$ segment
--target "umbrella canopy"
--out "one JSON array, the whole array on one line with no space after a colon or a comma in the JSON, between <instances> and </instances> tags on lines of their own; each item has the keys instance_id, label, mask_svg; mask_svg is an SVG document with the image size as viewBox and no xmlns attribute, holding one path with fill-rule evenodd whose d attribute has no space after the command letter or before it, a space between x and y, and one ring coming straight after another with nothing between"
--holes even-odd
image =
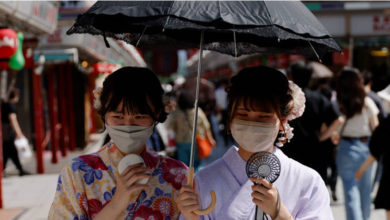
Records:
<instances>
[{"instance_id":1,"label":"umbrella canopy","mask_svg":"<svg viewBox=\"0 0 390 220\"><path fill-rule=\"evenodd\" d=\"M308 66L312 68L313 72L312 74L312 78L329 78L333 77L334 74L333 73L328 67L321 63L313 61L308 64Z\"/></svg>"},{"instance_id":2,"label":"umbrella canopy","mask_svg":"<svg viewBox=\"0 0 390 220\"><path fill-rule=\"evenodd\" d=\"M190 48L199 47L200 32L204 30L204 49L217 51L235 56L239 56L243 54L262 53L297 53L309 56L317 55L321 56L329 51L340 51L339 47L324 27L306 7L300 1L118 1L98 1L86 12L78 16L75 24L68 30L67 34L80 33L87 33L120 39L132 44L147 48L159 47L164 46L169 47Z\"/></svg>"}]
</instances>

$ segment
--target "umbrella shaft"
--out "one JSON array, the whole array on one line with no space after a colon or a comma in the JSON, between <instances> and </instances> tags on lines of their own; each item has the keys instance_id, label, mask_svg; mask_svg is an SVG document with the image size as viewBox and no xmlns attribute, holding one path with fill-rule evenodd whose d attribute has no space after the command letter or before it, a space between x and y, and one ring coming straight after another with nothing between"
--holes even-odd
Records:
<instances>
[{"instance_id":1,"label":"umbrella shaft","mask_svg":"<svg viewBox=\"0 0 390 220\"><path fill-rule=\"evenodd\" d=\"M201 77L201 72L203 53L203 45L204 31L201 32L200 40L200 44L199 59L198 63L197 82L196 89L195 104L195 108L193 128L192 138L191 147L190 163L189 166L190 168L193 167L194 163L194 153L195 149L194 148L196 133L197 122L198 116L198 106L199 94L199 90Z\"/></svg>"}]
</instances>

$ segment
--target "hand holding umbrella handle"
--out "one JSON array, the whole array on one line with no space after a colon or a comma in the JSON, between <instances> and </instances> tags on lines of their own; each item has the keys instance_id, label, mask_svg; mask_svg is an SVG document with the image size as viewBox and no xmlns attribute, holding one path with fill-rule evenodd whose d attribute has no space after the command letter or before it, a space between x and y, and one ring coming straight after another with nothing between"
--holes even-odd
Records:
<instances>
[{"instance_id":1,"label":"hand holding umbrella handle","mask_svg":"<svg viewBox=\"0 0 390 220\"><path fill-rule=\"evenodd\" d=\"M214 210L217 201L216 200L216 195L214 191L212 191L214 190L210 191L211 198L211 202L209 206L205 209L202 209L194 211L195 214L200 215L206 215L210 213L210 212ZM187 185L193 187L193 183L194 169L195 168L191 167L189 169Z\"/></svg>"}]
</instances>

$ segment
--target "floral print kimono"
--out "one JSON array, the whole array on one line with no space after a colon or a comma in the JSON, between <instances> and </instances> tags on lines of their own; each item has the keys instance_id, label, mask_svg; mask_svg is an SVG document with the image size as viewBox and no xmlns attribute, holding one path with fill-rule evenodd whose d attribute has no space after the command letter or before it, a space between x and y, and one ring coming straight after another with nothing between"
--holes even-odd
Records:
<instances>
[{"instance_id":1,"label":"floral print kimono","mask_svg":"<svg viewBox=\"0 0 390 220\"><path fill-rule=\"evenodd\" d=\"M112 142L110 142L96 153L81 156L74 158L72 162L64 167L59 176L56 194L49 213L49 219L71 219L75 220L90 219L94 218L111 200L116 191L116 180L119 174L117 168L118 163L124 156ZM120 219L135 219L140 220L145 219L165 220L178 219L180 213L175 203L175 200L179 193L182 184L186 184L186 179L187 167L181 162L167 157L161 156L154 152L146 148L141 155L145 162L146 166L152 169L152 174L147 184L151 186L150 189L141 191L139 194L131 196L132 201L121 215Z\"/></svg>"}]
</instances>

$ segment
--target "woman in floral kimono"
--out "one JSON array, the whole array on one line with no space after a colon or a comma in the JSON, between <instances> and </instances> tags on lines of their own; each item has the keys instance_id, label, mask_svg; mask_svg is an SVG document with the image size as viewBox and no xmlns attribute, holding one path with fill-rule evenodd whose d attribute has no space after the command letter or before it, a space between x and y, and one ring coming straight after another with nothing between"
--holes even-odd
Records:
<instances>
[{"instance_id":1,"label":"woman in floral kimono","mask_svg":"<svg viewBox=\"0 0 390 220\"><path fill-rule=\"evenodd\" d=\"M72 162L63 168L59 177L56 194L49 215L49 219L158 219L165 220L178 218L179 211L174 202L182 185L186 180L187 167L181 162L167 157L161 156L146 147L145 143L152 133L156 123L164 121L167 117L162 100L163 92L159 81L153 72L146 68L124 67L114 72L105 79L102 90L98 93L95 106L102 117L111 140L101 149L95 153L74 158ZM128 167L119 175L118 166L121 159L128 154L138 154L144 159L145 166L139 163ZM148 178L146 185L138 182L144 178Z\"/></svg>"},{"instance_id":2,"label":"woman in floral kimono","mask_svg":"<svg viewBox=\"0 0 390 220\"><path fill-rule=\"evenodd\" d=\"M266 214L268 219L287 220L333 220L328 190L320 176L317 172L287 157L278 147L283 146L283 142L292 138L292 129L287 122L301 116L304 110L305 102L304 94L298 86L291 82L280 72L271 68L261 66L243 69L231 79L231 84L228 89L229 107L229 127L233 137L239 145L230 148L223 157L198 172L195 177L196 190L184 185L176 201L183 217L188 220L193 219L222 219L226 220L235 219L263 219L263 216L255 218L256 206ZM267 151L272 153L280 160L280 175L273 184L262 178L248 178L246 174L246 164L250 156L259 151ZM192 211L209 206L211 198L209 194L210 190L215 190L217 201L215 209L209 215L198 216Z\"/></svg>"}]
</instances>

